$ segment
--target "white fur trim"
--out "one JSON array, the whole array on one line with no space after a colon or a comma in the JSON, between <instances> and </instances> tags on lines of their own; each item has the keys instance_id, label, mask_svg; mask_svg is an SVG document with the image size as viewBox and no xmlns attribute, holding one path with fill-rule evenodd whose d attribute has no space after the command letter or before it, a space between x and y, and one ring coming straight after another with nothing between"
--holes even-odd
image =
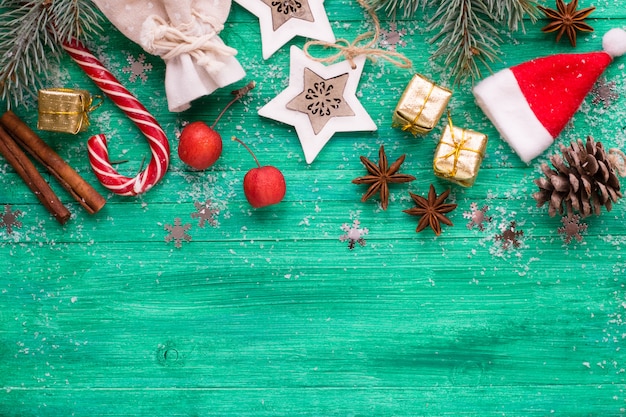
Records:
<instances>
[{"instance_id":1,"label":"white fur trim","mask_svg":"<svg viewBox=\"0 0 626 417\"><path fill-rule=\"evenodd\" d=\"M473 90L478 104L494 125L504 139L520 157L524 162L528 163L548 148L553 142L553 138L547 130L536 117L523 94L513 73L510 69L504 69L478 83Z\"/></svg>"},{"instance_id":2,"label":"white fur trim","mask_svg":"<svg viewBox=\"0 0 626 417\"><path fill-rule=\"evenodd\" d=\"M602 43L604 51L614 58L626 54L626 32L622 29L615 28L608 31L603 37Z\"/></svg>"}]
</instances>

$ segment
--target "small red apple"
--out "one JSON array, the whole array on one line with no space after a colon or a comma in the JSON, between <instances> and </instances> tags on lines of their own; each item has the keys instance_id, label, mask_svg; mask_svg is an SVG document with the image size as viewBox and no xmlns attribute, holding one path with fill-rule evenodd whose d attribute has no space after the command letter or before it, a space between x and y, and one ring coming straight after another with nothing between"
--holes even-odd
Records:
<instances>
[{"instance_id":1,"label":"small red apple","mask_svg":"<svg viewBox=\"0 0 626 417\"><path fill-rule=\"evenodd\" d=\"M279 203L284 198L286 191L286 183L282 172L274 166L261 166L255 155L246 144L234 136L232 139L243 145L253 157L258 166L249 170L244 177L243 187L245 195L248 201L253 207L258 208Z\"/></svg>"},{"instance_id":2,"label":"small red apple","mask_svg":"<svg viewBox=\"0 0 626 417\"><path fill-rule=\"evenodd\" d=\"M196 169L203 170L213 165L222 153L222 139L219 133L200 120L186 125L181 132L178 149L178 153L181 160L188 165Z\"/></svg>"},{"instance_id":3,"label":"small red apple","mask_svg":"<svg viewBox=\"0 0 626 417\"><path fill-rule=\"evenodd\" d=\"M222 149L222 139L219 133L215 130L215 126L231 105L242 98L251 90L256 86L254 80L245 86L237 90L230 92L235 96L224 108L217 117L213 124L209 126L200 120L189 124L183 128L180 137L178 149L178 153L181 160L188 165L196 169L201 170L205 169L213 165L221 155Z\"/></svg>"}]
</instances>

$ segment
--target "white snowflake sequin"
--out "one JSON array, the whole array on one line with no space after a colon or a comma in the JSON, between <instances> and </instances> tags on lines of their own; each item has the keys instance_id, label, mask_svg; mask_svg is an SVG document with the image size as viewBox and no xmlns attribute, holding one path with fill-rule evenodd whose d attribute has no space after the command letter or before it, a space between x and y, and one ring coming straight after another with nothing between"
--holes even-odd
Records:
<instances>
[{"instance_id":1,"label":"white snowflake sequin","mask_svg":"<svg viewBox=\"0 0 626 417\"><path fill-rule=\"evenodd\" d=\"M181 218L175 218L173 225L167 224L163 228L170 233L164 237L167 244L173 240L177 248L182 248L182 241L191 242L191 236L187 233L191 227L191 224L181 225Z\"/></svg>"},{"instance_id":2,"label":"white snowflake sequin","mask_svg":"<svg viewBox=\"0 0 626 417\"><path fill-rule=\"evenodd\" d=\"M20 210L12 211L12 205L5 205L4 209L4 213L0 213L0 228L5 228L7 233L10 234L13 232L13 228L22 228L22 223L17 218L23 214Z\"/></svg>"},{"instance_id":3,"label":"white snowflake sequin","mask_svg":"<svg viewBox=\"0 0 626 417\"><path fill-rule=\"evenodd\" d=\"M360 246L365 246L366 242L363 236L367 235L370 231L366 228L360 228L360 222L358 219L354 219L352 225L345 223L340 227L346 233L340 236L339 240L342 242L348 242L348 248L352 250L356 246L357 242Z\"/></svg>"},{"instance_id":4,"label":"white snowflake sequin","mask_svg":"<svg viewBox=\"0 0 626 417\"><path fill-rule=\"evenodd\" d=\"M149 63L145 63L146 56L144 54L140 54L137 59L129 55L127 59L129 66L122 68L122 72L130 74L129 81L134 82L139 78L144 82L148 80L147 72L152 70L152 65Z\"/></svg>"},{"instance_id":5,"label":"white snowflake sequin","mask_svg":"<svg viewBox=\"0 0 626 417\"><path fill-rule=\"evenodd\" d=\"M573 215L564 216L561 220L563 224L563 227L557 229L558 233L562 235L565 243L568 244L570 243L572 239L576 239L578 242L582 242L583 237L580 233L587 230L588 226L580 221L581 219L579 215L571 214Z\"/></svg>"},{"instance_id":6,"label":"white snowflake sequin","mask_svg":"<svg viewBox=\"0 0 626 417\"><path fill-rule=\"evenodd\" d=\"M389 30L381 29L382 38L380 42L380 46L388 50L395 51L398 46L403 47L407 46L407 42L402 39L407 34L407 30L405 29L398 30L397 25L395 22L389 24Z\"/></svg>"},{"instance_id":7,"label":"white snowflake sequin","mask_svg":"<svg viewBox=\"0 0 626 417\"><path fill-rule=\"evenodd\" d=\"M517 224L515 221L511 221L508 226L506 225L501 225L500 229L502 233L495 235L494 239L501 242L502 249L507 249L511 247L519 248L521 244L520 238L525 234L522 230L517 230Z\"/></svg>"},{"instance_id":8,"label":"white snowflake sequin","mask_svg":"<svg viewBox=\"0 0 626 417\"><path fill-rule=\"evenodd\" d=\"M614 81L609 81L605 78L600 78L593 87L591 91L592 100L592 104L598 105L603 102L604 108L608 108L615 101L619 99L619 94L617 93L616 82Z\"/></svg>"},{"instance_id":9,"label":"white snowflake sequin","mask_svg":"<svg viewBox=\"0 0 626 417\"><path fill-rule=\"evenodd\" d=\"M198 218L199 222L198 227L204 227L206 223L207 223L213 227L218 227L217 215L220 213L219 209L215 208L211 200L207 200L203 203L198 201L194 202L194 205L197 211L191 214L191 218Z\"/></svg>"},{"instance_id":10,"label":"white snowflake sequin","mask_svg":"<svg viewBox=\"0 0 626 417\"><path fill-rule=\"evenodd\" d=\"M466 211L463 213L463 217L470 220L467 224L467 228L471 229L475 226L481 231L485 231L485 223L490 223L492 220L492 216L487 216L488 206L484 206L479 210L477 203L473 202L470 206L470 212Z\"/></svg>"}]
</instances>

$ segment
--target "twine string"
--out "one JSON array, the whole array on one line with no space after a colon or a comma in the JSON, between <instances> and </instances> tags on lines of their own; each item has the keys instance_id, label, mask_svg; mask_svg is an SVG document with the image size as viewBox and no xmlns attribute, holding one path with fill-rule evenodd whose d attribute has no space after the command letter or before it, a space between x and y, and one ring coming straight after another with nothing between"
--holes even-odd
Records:
<instances>
[{"instance_id":1,"label":"twine string","mask_svg":"<svg viewBox=\"0 0 626 417\"><path fill-rule=\"evenodd\" d=\"M157 15L153 15L143 23L140 42L146 51L161 56L166 62L183 54L187 54L194 58L197 64L213 75L220 71L224 66L222 59L236 55L237 51L219 41L218 35L224 26L209 16L204 16L193 10L193 16L201 22L210 26L201 34L192 33L193 24L184 24L178 27L170 26L169 22Z\"/></svg>"},{"instance_id":2,"label":"twine string","mask_svg":"<svg viewBox=\"0 0 626 417\"><path fill-rule=\"evenodd\" d=\"M375 12L372 8L365 4L364 0L358 0L359 4L369 13L374 25L374 32L367 32L356 37L354 41L350 42L345 39L339 39L334 43L323 41L310 41L305 44L303 50L307 57L321 63L332 63L342 58L349 62L352 69L356 69L355 58L361 55L365 55L374 62L379 58L385 59L387 61L400 68L412 68L412 61L402 54L396 51L389 51L374 47L380 35L380 22ZM326 49L333 48L338 51L334 54L325 58L313 57L309 51L310 46L320 46Z\"/></svg>"}]
</instances>

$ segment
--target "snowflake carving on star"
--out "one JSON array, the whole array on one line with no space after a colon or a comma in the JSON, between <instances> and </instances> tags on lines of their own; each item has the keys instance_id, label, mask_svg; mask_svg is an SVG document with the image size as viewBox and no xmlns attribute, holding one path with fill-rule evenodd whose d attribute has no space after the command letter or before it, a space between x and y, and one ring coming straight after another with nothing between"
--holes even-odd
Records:
<instances>
[{"instance_id":1,"label":"snowflake carving on star","mask_svg":"<svg viewBox=\"0 0 626 417\"><path fill-rule=\"evenodd\" d=\"M320 76L308 68L304 68L304 90L287 104L285 108L307 114L315 134L318 134L331 119L335 117L341 117L354 116L354 113L343 97L344 90L349 77L348 73L342 74L332 78L326 79Z\"/></svg>"},{"instance_id":2,"label":"snowflake carving on star","mask_svg":"<svg viewBox=\"0 0 626 417\"><path fill-rule=\"evenodd\" d=\"M17 218L23 214L20 210L12 211L12 205L5 205L4 209L4 213L0 213L0 228L5 228L7 233L10 234L12 233L14 228L22 228L22 223Z\"/></svg>"},{"instance_id":3,"label":"snowflake carving on star","mask_svg":"<svg viewBox=\"0 0 626 417\"><path fill-rule=\"evenodd\" d=\"M487 216L488 206L486 205L479 209L477 203L473 202L470 206L470 211L466 211L463 213L463 217L470 220L467 224L467 228L471 229L476 226L480 231L485 231L485 222L489 224L492 220L492 216Z\"/></svg>"},{"instance_id":4,"label":"snowflake carving on star","mask_svg":"<svg viewBox=\"0 0 626 417\"><path fill-rule=\"evenodd\" d=\"M134 82L139 78L145 82L148 78L146 73L152 70L152 65L149 63L145 63L146 56L144 54L140 54L137 60L133 57L129 55L127 59L129 66L122 68L122 72L130 74L129 81Z\"/></svg>"},{"instance_id":5,"label":"snowflake carving on star","mask_svg":"<svg viewBox=\"0 0 626 417\"><path fill-rule=\"evenodd\" d=\"M357 243L361 246L365 246L366 242L363 236L367 235L370 231L366 228L361 228L359 219L354 219L351 226L345 223L340 227L346 234L341 235L339 239L342 242L348 242L348 247L350 250L354 249Z\"/></svg>"},{"instance_id":6,"label":"snowflake carving on star","mask_svg":"<svg viewBox=\"0 0 626 417\"><path fill-rule=\"evenodd\" d=\"M607 79L603 77L594 85L591 91L592 99L592 104L596 105L602 103L604 104L604 108L608 108L613 102L619 98L619 95L616 90L616 81L607 81Z\"/></svg>"},{"instance_id":7,"label":"snowflake carving on star","mask_svg":"<svg viewBox=\"0 0 626 417\"><path fill-rule=\"evenodd\" d=\"M512 246L518 248L521 244L519 238L523 236L524 232L521 230L516 230L517 226L515 221L511 221L508 226L504 225L500 228L502 233L495 236L495 241L502 241L502 248L507 249Z\"/></svg>"},{"instance_id":8,"label":"snowflake carving on star","mask_svg":"<svg viewBox=\"0 0 626 417\"><path fill-rule=\"evenodd\" d=\"M330 116L334 110L338 109L341 103L343 102L342 97L338 96L333 96L334 85L326 82L326 80L320 80L319 82L315 82L310 88L308 88L305 97L308 103L307 110L311 112L314 115L318 114Z\"/></svg>"},{"instance_id":9,"label":"snowflake carving on star","mask_svg":"<svg viewBox=\"0 0 626 417\"><path fill-rule=\"evenodd\" d=\"M558 233L562 235L566 244L569 244L573 238L580 242L584 239L580 232L586 231L588 227L586 223L581 223L580 220L581 219L579 215L572 214L562 217L563 226L557 229Z\"/></svg>"},{"instance_id":10,"label":"snowflake carving on star","mask_svg":"<svg viewBox=\"0 0 626 417\"><path fill-rule=\"evenodd\" d=\"M192 213L191 216L193 218L198 218L199 222L198 226L203 228L207 222L213 227L218 227L217 215L220 213L219 209L214 208L211 200L207 199L204 203L198 202L193 202L197 212Z\"/></svg>"},{"instance_id":11,"label":"snowflake carving on star","mask_svg":"<svg viewBox=\"0 0 626 417\"><path fill-rule=\"evenodd\" d=\"M308 2L307 0L261 0L271 8L273 30L276 31L291 19L298 19L310 22L314 22L314 18Z\"/></svg>"},{"instance_id":12,"label":"snowflake carving on star","mask_svg":"<svg viewBox=\"0 0 626 417\"><path fill-rule=\"evenodd\" d=\"M289 0L280 1L282 0L273 0L270 2L271 6L275 8L277 13L287 15L291 15L296 13L302 7L302 3L297 1Z\"/></svg>"},{"instance_id":13,"label":"snowflake carving on star","mask_svg":"<svg viewBox=\"0 0 626 417\"><path fill-rule=\"evenodd\" d=\"M389 30L381 29L382 38L380 41L380 46L388 50L396 51L397 46L404 47L408 44L403 40L403 38L407 33L406 29L397 30L397 23L393 22L389 26Z\"/></svg>"},{"instance_id":14,"label":"snowflake carving on star","mask_svg":"<svg viewBox=\"0 0 626 417\"><path fill-rule=\"evenodd\" d=\"M169 232L169 234L165 236L165 242L168 243L174 240L176 248L182 248L182 241L191 242L191 236L187 233L191 227L191 224L181 225L181 218L175 218L173 225L167 224L164 227L165 230Z\"/></svg>"}]
</instances>

